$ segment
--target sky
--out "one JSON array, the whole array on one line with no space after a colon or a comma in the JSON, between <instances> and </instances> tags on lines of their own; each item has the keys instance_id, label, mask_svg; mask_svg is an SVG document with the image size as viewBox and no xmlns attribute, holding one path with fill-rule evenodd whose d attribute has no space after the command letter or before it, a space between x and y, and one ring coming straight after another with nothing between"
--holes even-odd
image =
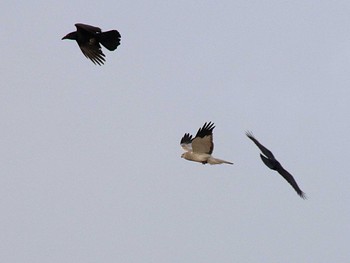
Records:
<instances>
[{"instance_id":1,"label":"sky","mask_svg":"<svg viewBox=\"0 0 350 263\"><path fill-rule=\"evenodd\" d=\"M348 166L350 122L350 1L155 1L61 1L5 1L0 3L1 40L0 139L1 174L0 179L0 262L63 262L67 263L112 262L182 262L260 262L348 262L350 258L350 179ZM104 49L106 64L99 67L84 57L75 41L61 40L64 35L75 30L74 23L84 23L100 27L104 30L117 29L121 35L121 44L114 53ZM234 165L204 165L179 158L183 151L178 143L186 132L194 134L207 121L215 122L213 156L234 162ZM259 149L244 135L247 130L252 131L257 139L266 146L293 176L309 199L303 201L280 175L266 167L259 158Z\"/></svg>"}]
</instances>

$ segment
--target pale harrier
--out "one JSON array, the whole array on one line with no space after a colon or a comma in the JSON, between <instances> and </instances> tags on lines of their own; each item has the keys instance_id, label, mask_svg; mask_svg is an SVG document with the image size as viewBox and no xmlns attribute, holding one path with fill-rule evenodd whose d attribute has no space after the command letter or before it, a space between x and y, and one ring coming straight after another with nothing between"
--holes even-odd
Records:
<instances>
[{"instance_id":1,"label":"pale harrier","mask_svg":"<svg viewBox=\"0 0 350 263\"><path fill-rule=\"evenodd\" d=\"M209 163L211 165L224 163L229 164L233 164L233 163L219 159L217 159L211 156L214 147L213 140L213 136L212 132L215 127L213 123L209 122L204 124L202 128L200 128L194 138L189 133L185 133L180 142L182 148L187 151L181 155L181 158L191 161L199 162L203 164Z\"/></svg>"}]
</instances>

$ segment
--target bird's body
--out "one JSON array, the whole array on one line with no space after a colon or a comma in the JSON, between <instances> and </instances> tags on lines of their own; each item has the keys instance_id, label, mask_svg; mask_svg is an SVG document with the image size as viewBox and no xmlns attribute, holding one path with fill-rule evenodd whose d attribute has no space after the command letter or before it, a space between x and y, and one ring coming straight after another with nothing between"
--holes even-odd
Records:
<instances>
[{"instance_id":1,"label":"bird's body","mask_svg":"<svg viewBox=\"0 0 350 263\"><path fill-rule=\"evenodd\" d=\"M76 40L83 54L88 58L95 64L102 65L105 61L104 55L101 49L101 44L106 48L111 51L115 50L120 44L120 35L117 30L113 30L102 32L100 28L89 25L79 23L75 25L77 30L68 34L61 39L65 39Z\"/></svg>"},{"instance_id":2,"label":"bird's body","mask_svg":"<svg viewBox=\"0 0 350 263\"><path fill-rule=\"evenodd\" d=\"M190 151L182 154L182 158L183 158L190 161L200 162L204 164L206 164L209 158L210 158L210 154L200 153L195 153Z\"/></svg>"},{"instance_id":3,"label":"bird's body","mask_svg":"<svg viewBox=\"0 0 350 263\"><path fill-rule=\"evenodd\" d=\"M299 187L292 175L286 170L283 167L276 159L272 153L271 151L266 148L255 138L251 132L246 132L247 137L253 141L261 151L264 154L260 154L260 156L265 165L267 166L271 169L276 171L294 188L298 195L304 199L306 199L306 195L305 194Z\"/></svg>"},{"instance_id":4,"label":"bird's body","mask_svg":"<svg viewBox=\"0 0 350 263\"><path fill-rule=\"evenodd\" d=\"M213 151L214 146L212 132L215 127L213 123L209 122L204 124L202 128L200 128L194 138L188 132L183 136L180 142L180 144L185 151L180 157L190 161L198 162L204 164L208 163L212 165L215 164L220 164L224 163L228 164L232 164L234 163L223 160L215 158L211 155Z\"/></svg>"}]
</instances>

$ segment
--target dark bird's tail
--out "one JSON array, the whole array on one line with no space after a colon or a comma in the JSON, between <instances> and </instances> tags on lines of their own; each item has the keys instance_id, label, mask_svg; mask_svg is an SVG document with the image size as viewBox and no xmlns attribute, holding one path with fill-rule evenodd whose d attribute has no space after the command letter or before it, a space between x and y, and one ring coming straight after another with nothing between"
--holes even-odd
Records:
<instances>
[{"instance_id":1,"label":"dark bird's tail","mask_svg":"<svg viewBox=\"0 0 350 263\"><path fill-rule=\"evenodd\" d=\"M120 40L121 36L119 32L116 30L113 30L104 32L98 34L98 39L101 44L106 48L111 51L115 50L120 44Z\"/></svg>"}]
</instances>

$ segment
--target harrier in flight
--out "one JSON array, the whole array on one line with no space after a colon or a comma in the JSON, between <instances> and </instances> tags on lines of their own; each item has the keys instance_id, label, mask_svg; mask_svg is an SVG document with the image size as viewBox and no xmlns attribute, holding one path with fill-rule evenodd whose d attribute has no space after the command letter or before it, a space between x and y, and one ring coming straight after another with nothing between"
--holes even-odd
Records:
<instances>
[{"instance_id":1,"label":"harrier in flight","mask_svg":"<svg viewBox=\"0 0 350 263\"><path fill-rule=\"evenodd\" d=\"M261 151L264 154L260 154L260 156L262 160L265 164L267 166L271 169L276 171L294 188L297 193L301 198L306 199L306 195L305 194L299 187L292 175L282 167L282 166L275 158L271 151L266 148L261 144L259 142L253 135L252 133L247 131L246 133L247 137L253 141Z\"/></svg>"},{"instance_id":2,"label":"harrier in flight","mask_svg":"<svg viewBox=\"0 0 350 263\"><path fill-rule=\"evenodd\" d=\"M220 164L224 163L233 165L233 163L212 157L211 155L213 151L214 146L213 141L213 129L215 128L214 123L209 122L209 123L206 122L203 127L199 129L194 139L189 133L185 133L180 142L180 144L185 151L180 157L190 161L199 162L203 164L208 163L212 165L216 164Z\"/></svg>"},{"instance_id":3,"label":"harrier in flight","mask_svg":"<svg viewBox=\"0 0 350 263\"><path fill-rule=\"evenodd\" d=\"M102 32L100 28L89 25L79 23L75 25L77 30L68 34L61 39L65 39L76 40L83 54L88 58L95 64L97 63L99 65L104 64L105 60L105 56L102 51L100 44L101 44L106 48L111 51L115 50L120 44L120 40L121 36L117 30L113 30Z\"/></svg>"}]
</instances>

